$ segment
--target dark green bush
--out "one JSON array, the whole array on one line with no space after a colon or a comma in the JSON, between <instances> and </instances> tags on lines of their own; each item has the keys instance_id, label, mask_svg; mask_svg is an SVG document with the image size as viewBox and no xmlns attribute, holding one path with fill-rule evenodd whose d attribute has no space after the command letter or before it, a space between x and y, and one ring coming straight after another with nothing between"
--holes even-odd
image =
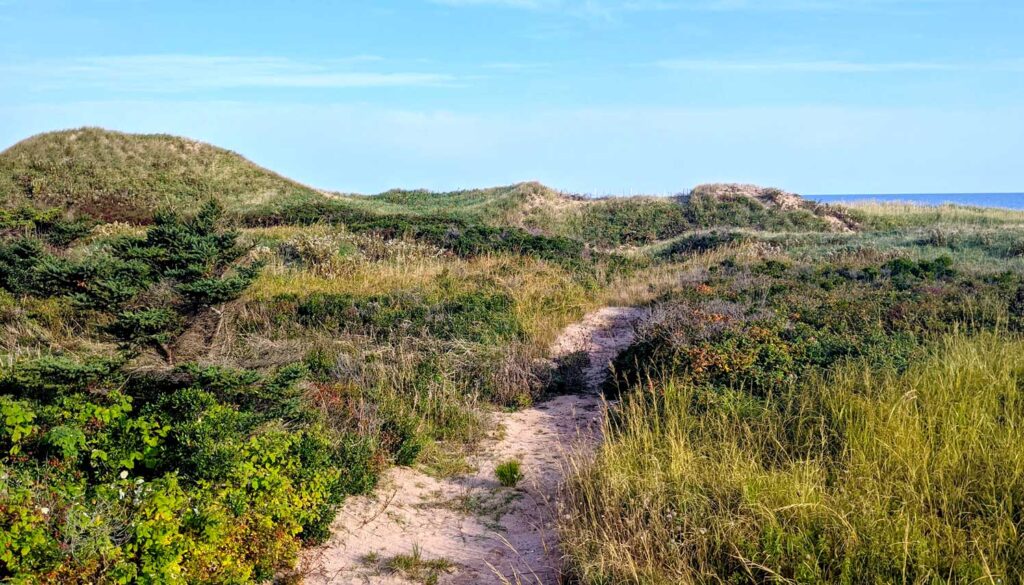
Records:
<instances>
[{"instance_id":1,"label":"dark green bush","mask_svg":"<svg viewBox=\"0 0 1024 585\"><path fill-rule=\"evenodd\" d=\"M663 250L659 253L660 257L667 259L677 259L683 256L710 251L729 244L745 241L746 237L742 233L714 230L707 232L699 232L682 236L673 241Z\"/></svg>"},{"instance_id":2,"label":"dark green bush","mask_svg":"<svg viewBox=\"0 0 1024 585\"><path fill-rule=\"evenodd\" d=\"M69 218L61 209L38 209L33 207L23 206L15 209L0 209L0 233L19 235L25 237L37 236L53 246L63 248L88 234L96 223L88 218Z\"/></svg>"},{"instance_id":3,"label":"dark green bush","mask_svg":"<svg viewBox=\"0 0 1024 585\"><path fill-rule=\"evenodd\" d=\"M31 238L18 238L13 240L0 242L0 287L15 294L22 294L36 288L37 276L35 269L48 255L39 241Z\"/></svg>"},{"instance_id":4,"label":"dark green bush","mask_svg":"<svg viewBox=\"0 0 1024 585\"><path fill-rule=\"evenodd\" d=\"M785 210L770 208L751 198L739 196L731 198L722 198L714 195L694 194L687 198L684 205L684 215L689 224L698 228L727 227L746 227L778 231L800 230L815 231L829 231L830 227L827 222L808 209L791 209Z\"/></svg>"},{"instance_id":5,"label":"dark green bush","mask_svg":"<svg viewBox=\"0 0 1024 585\"><path fill-rule=\"evenodd\" d=\"M182 294L188 304L193 307L202 307L225 303L236 299L254 282L262 268L258 263L238 270L237 274L227 277L212 277L198 279L178 285L177 291Z\"/></svg>"},{"instance_id":6,"label":"dark green bush","mask_svg":"<svg viewBox=\"0 0 1024 585\"><path fill-rule=\"evenodd\" d=\"M1018 278L956 278L957 272L949 256L930 260L893 259L880 271L870 265L854 266L799 267L771 259L746 268L728 262L704 285L732 302L708 301L706 296L682 292L666 302L674 308L648 329L615 363L616 377L607 388L613 392L640 382L654 372L668 373L715 387L737 389L759 397L773 392L810 369L823 370L847 359L864 359L881 367L904 369L929 338L955 328L972 331L991 330L1013 319Z\"/></svg>"},{"instance_id":7,"label":"dark green bush","mask_svg":"<svg viewBox=\"0 0 1024 585\"><path fill-rule=\"evenodd\" d=\"M0 449L3 455L4 479L0 484L0 580L19 582L249 582L265 580L291 561L301 543L323 539L334 511L347 492L366 490L375 480L377 454L371 442L326 425L325 414L305 402L298 383L306 371L301 365L282 368L269 377L247 370L186 366L167 373L127 373L121 369L130 352L115 358L44 357L15 363L0 372ZM69 254L54 248L82 231L76 227L47 225L48 244L41 242L42 222L7 230L0 244L0 286L12 294L69 300L128 350L173 344L178 333L207 306L236 299L259 274L260 265L234 267L242 251L235 233L221 229L219 207L207 204L194 219L161 213L144 238L117 238L89 255Z\"/></svg>"},{"instance_id":8,"label":"dark green bush","mask_svg":"<svg viewBox=\"0 0 1024 585\"><path fill-rule=\"evenodd\" d=\"M572 225L573 235L581 240L601 246L642 245L673 237L680 234L690 227L682 204L675 198L645 198L641 199L613 197L594 202L582 208L580 217Z\"/></svg>"},{"instance_id":9,"label":"dark green bush","mask_svg":"<svg viewBox=\"0 0 1024 585\"><path fill-rule=\"evenodd\" d=\"M458 339L486 343L520 337L525 333L513 314L511 297L503 293L478 292L462 294L436 302L421 298L386 295L362 297L346 294L313 294L299 301L296 307L298 321L305 326L335 328L356 332L390 335L402 335L412 332L425 332L434 337L447 340Z\"/></svg>"},{"instance_id":10,"label":"dark green bush","mask_svg":"<svg viewBox=\"0 0 1024 585\"><path fill-rule=\"evenodd\" d=\"M524 254L576 266L585 251L583 244L570 238L534 235L520 228L488 226L449 216L419 216L395 214L376 214L355 208L345 202L324 200L297 204L279 210L254 212L245 218L247 224L260 226L290 224L308 225L318 223L342 224L355 233L371 233L390 239L409 237L429 243L466 257L498 252Z\"/></svg>"},{"instance_id":11,"label":"dark green bush","mask_svg":"<svg viewBox=\"0 0 1024 585\"><path fill-rule=\"evenodd\" d=\"M107 328L109 332L130 346L142 346L154 344L161 345L169 343L180 328L182 323L181 317L176 311L166 308L153 308L134 311L124 311L118 314L116 321Z\"/></svg>"}]
</instances>

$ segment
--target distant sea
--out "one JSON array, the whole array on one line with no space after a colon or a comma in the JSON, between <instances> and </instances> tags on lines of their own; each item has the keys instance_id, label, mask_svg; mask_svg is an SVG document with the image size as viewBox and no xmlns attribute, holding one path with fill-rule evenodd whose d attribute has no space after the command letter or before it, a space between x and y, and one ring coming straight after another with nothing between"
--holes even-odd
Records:
<instances>
[{"instance_id":1,"label":"distant sea","mask_svg":"<svg viewBox=\"0 0 1024 585\"><path fill-rule=\"evenodd\" d=\"M907 202L926 205L940 205L945 203L989 207L994 207L1024 210L1024 193L950 193L948 194L893 194L877 195L857 194L835 195L807 195L806 198L825 203L838 203L864 201L890 201Z\"/></svg>"}]
</instances>

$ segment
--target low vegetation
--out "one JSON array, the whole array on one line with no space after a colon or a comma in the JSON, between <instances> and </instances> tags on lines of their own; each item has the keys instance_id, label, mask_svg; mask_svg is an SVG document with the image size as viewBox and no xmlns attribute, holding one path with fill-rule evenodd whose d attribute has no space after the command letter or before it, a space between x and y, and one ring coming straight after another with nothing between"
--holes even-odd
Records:
<instances>
[{"instance_id":1,"label":"low vegetation","mask_svg":"<svg viewBox=\"0 0 1024 585\"><path fill-rule=\"evenodd\" d=\"M442 575L455 571L455 564L445 558L425 558L418 546L414 546L409 554L400 554L383 560L377 555L372 555L368 558L363 559L364 564L381 572L396 573L412 582L424 585L436 585Z\"/></svg>"},{"instance_id":2,"label":"low vegetation","mask_svg":"<svg viewBox=\"0 0 1024 585\"><path fill-rule=\"evenodd\" d=\"M580 583L854 583L1019 582L1023 577L1020 367L1024 353L1024 222L1018 213L958 207L819 206L777 190L731 185L704 186L674 198L586 199L532 184L452 193L393 191L373 196L325 195L271 174L226 151L182 139L80 130L33 138L0 154L0 486L0 579L14 583L244 583L266 581L294 568L302 546L322 542L343 499L370 490L388 465L413 465L438 476L465 469L467 452L488 432L488 411L526 406L551 393L578 391L580 363L548 360L547 349L563 328L602 304L651 304L653 316L616 364L605 392L620 402L605 422L606 441L593 458L574 460L560 519L567 572ZM432 583L457 567L413 554L369 561L381 570ZM488 510L497 522L514 490L498 489L495 501L449 504ZM514 488L524 477L519 462L510 460L493 471L500 484Z\"/></svg>"},{"instance_id":3,"label":"low vegetation","mask_svg":"<svg viewBox=\"0 0 1024 585\"><path fill-rule=\"evenodd\" d=\"M1019 318L1024 281L1019 270L971 261L979 251L1002 257L999 240L1020 238L1020 232L1008 229L998 237L959 248L926 236L913 238L913 255L871 244L887 235L875 232L784 247L760 233L691 235L663 249L687 267L682 285L664 296L634 346L620 356L607 390L624 400L606 422L605 442L595 459L574 462L562 515L563 543L574 577L583 583L791 582L804 583L921 583L1020 582L1024 576L1021 503L1020 413L1021 389ZM894 207L891 224L906 221ZM988 229L985 220L965 231Z\"/></svg>"},{"instance_id":4,"label":"low vegetation","mask_svg":"<svg viewBox=\"0 0 1024 585\"><path fill-rule=\"evenodd\" d=\"M523 472L521 468L521 463L517 460L509 460L499 464L495 470L495 475L502 486L512 488L517 486L524 476Z\"/></svg>"}]
</instances>

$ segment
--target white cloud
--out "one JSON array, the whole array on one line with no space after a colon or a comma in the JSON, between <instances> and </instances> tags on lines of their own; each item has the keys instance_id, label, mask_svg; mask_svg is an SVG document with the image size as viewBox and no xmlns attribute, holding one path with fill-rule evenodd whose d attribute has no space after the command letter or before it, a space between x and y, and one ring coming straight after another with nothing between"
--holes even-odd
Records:
<instances>
[{"instance_id":1,"label":"white cloud","mask_svg":"<svg viewBox=\"0 0 1024 585\"><path fill-rule=\"evenodd\" d=\"M247 88L351 88L452 85L458 81L451 75L428 72L382 71L367 71L359 65L381 61L380 57L366 56L312 62L276 57L257 57L178 55L131 55L74 58L61 60L50 60L0 66L0 70L8 80L17 79L19 84L42 90L68 88L93 88L145 92L186 92L196 90Z\"/></svg>"},{"instance_id":2,"label":"white cloud","mask_svg":"<svg viewBox=\"0 0 1024 585\"><path fill-rule=\"evenodd\" d=\"M962 69L962 65L934 62L868 62L832 60L782 61L755 60L749 61L738 60L694 59L659 60L655 65L664 69L683 71L710 72L791 73L877 73L927 71L946 71Z\"/></svg>"},{"instance_id":3,"label":"white cloud","mask_svg":"<svg viewBox=\"0 0 1024 585\"><path fill-rule=\"evenodd\" d=\"M1024 60L1008 60L985 62L896 61L888 62L837 60L743 60L717 59L666 59L653 63L656 67L668 70L688 72L759 73L827 73L850 74L929 72L954 72L975 71L998 72L1024 72Z\"/></svg>"},{"instance_id":4,"label":"white cloud","mask_svg":"<svg viewBox=\"0 0 1024 585\"><path fill-rule=\"evenodd\" d=\"M473 6L493 6L540 11L563 12L576 15L609 16L620 13L663 11L740 11L761 12L816 11L867 11L890 10L917 10L961 3L967 0L427 0L435 4L464 7Z\"/></svg>"}]
</instances>

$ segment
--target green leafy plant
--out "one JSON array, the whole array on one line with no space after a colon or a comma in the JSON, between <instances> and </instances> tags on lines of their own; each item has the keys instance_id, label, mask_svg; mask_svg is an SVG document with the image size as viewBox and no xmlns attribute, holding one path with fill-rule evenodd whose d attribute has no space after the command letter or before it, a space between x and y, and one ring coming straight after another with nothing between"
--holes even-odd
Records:
<instances>
[{"instance_id":1,"label":"green leafy plant","mask_svg":"<svg viewBox=\"0 0 1024 585\"><path fill-rule=\"evenodd\" d=\"M495 475L502 486L513 488L517 486L524 476L523 472L521 468L521 464L518 460L512 459L503 462L496 466L495 471Z\"/></svg>"}]
</instances>

